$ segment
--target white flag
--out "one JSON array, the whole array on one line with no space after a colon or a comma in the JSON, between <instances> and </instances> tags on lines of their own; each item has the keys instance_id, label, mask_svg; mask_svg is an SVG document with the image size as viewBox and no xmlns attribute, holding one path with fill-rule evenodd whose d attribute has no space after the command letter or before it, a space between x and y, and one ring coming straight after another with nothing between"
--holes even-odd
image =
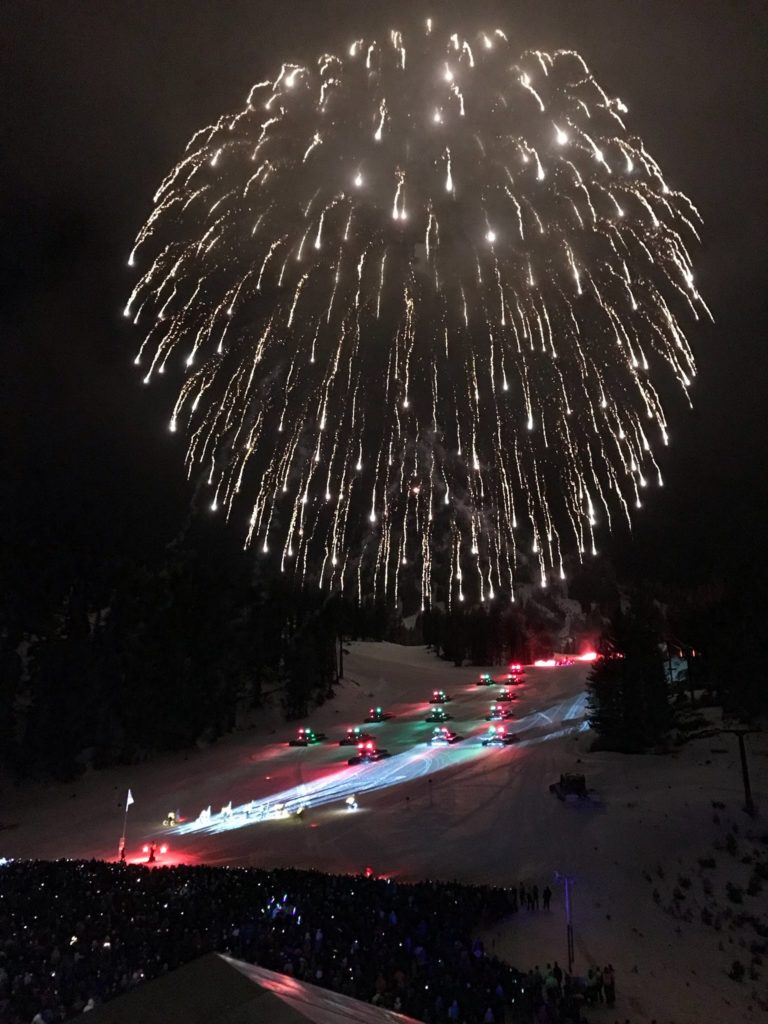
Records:
<instances>
[{"instance_id":1,"label":"white flag","mask_svg":"<svg viewBox=\"0 0 768 1024\"><path fill-rule=\"evenodd\" d=\"M130 787L127 794L126 807L126 812L131 805L135 802L131 792Z\"/></svg>"}]
</instances>

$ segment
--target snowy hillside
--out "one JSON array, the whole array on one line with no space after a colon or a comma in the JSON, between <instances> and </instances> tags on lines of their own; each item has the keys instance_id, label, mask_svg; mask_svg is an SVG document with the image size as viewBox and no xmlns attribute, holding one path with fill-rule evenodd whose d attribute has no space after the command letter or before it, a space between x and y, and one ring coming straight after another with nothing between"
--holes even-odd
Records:
<instances>
[{"instance_id":1,"label":"snowy hillside","mask_svg":"<svg viewBox=\"0 0 768 1024\"><path fill-rule=\"evenodd\" d=\"M224 864L291 865L354 873L369 865L378 873L409 880L428 876L509 885L549 882L555 892L551 912L520 912L489 939L521 970L566 957L561 887L552 880L556 871L573 875L577 973L610 961L617 971L618 1007L593 1013L594 1019L710 1024L761 1019L752 991L766 991L765 978L735 982L725 972L735 958L750 963L749 941L761 939L749 922L734 923L738 913L765 914L765 896L747 894L750 856L756 864L768 851L759 834L768 832L740 812L741 781L736 750L729 737L699 740L666 757L588 753L590 737L584 730L584 683L588 666L527 668L508 731L520 733L520 742L497 750L480 744L489 727L484 718L496 689L477 685L478 670L448 666L422 648L355 642L345 660L345 678L337 696L303 724L328 735L328 741L305 749L287 747L296 730L277 719L255 731L233 736L211 749L89 775L72 785L4 790L0 857L114 857L122 828L125 793L130 785L135 801L128 814L128 851L132 860L152 838L169 844L164 860ZM348 769L349 748L337 745L348 726L360 725L373 704L393 713L393 719L367 727L394 756L377 764ZM454 698L446 707L464 740L451 747L429 748L428 697L440 687ZM563 771L583 771L594 794L586 806L561 803L547 788ZM257 821L236 810L252 801L269 806L299 798L308 805L301 818ZM757 806L768 801L766 743L753 738L751 761ZM744 889L743 902L726 914L728 881ZM173 808L186 820L179 830L163 830L161 820ZM354 791L361 809L349 814L343 801ZM732 820L738 823L737 850L726 836ZM723 908L715 928L716 908L708 924L703 909L714 904ZM194 822L209 804L214 812L210 824ZM233 816L216 815L231 800ZM714 856L714 868L699 865Z\"/></svg>"}]
</instances>

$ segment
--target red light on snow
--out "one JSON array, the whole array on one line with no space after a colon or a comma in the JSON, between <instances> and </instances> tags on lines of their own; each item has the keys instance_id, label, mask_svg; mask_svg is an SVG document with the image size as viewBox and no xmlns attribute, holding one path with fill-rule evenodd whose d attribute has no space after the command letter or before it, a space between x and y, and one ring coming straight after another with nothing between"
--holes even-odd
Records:
<instances>
[{"instance_id":1,"label":"red light on snow","mask_svg":"<svg viewBox=\"0 0 768 1024\"><path fill-rule=\"evenodd\" d=\"M556 667L556 659L537 659L534 663L534 667Z\"/></svg>"},{"instance_id":2,"label":"red light on snow","mask_svg":"<svg viewBox=\"0 0 768 1024\"><path fill-rule=\"evenodd\" d=\"M591 662L597 660L598 656L596 651L589 651L577 656L577 661L587 662Z\"/></svg>"},{"instance_id":3,"label":"red light on snow","mask_svg":"<svg viewBox=\"0 0 768 1024\"><path fill-rule=\"evenodd\" d=\"M160 853L164 855L168 852L168 845L164 844L160 846Z\"/></svg>"}]
</instances>

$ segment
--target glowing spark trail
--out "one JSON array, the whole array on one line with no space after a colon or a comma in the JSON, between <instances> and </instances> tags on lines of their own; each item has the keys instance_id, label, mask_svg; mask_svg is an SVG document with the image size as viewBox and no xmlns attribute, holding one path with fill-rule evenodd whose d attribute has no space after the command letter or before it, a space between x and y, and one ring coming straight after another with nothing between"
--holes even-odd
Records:
<instances>
[{"instance_id":1,"label":"glowing spark trail","mask_svg":"<svg viewBox=\"0 0 768 1024\"><path fill-rule=\"evenodd\" d=\"M188 473L202 469L212 488L210 506L249 520L245 540L306 582L394 597L404 579L418 580L422 607L434 600L485 600L512 589L521 563L543 584L562 575L563 553L593 551L596 527L640 505L639 490L662 480L654 449L670 440L666 405L674 386L688 395L697 371L683 321L710 314L696 287L690 245L698 242L699 214L687 197L666 183L658 164L626 126L627 107L605 93L575 51L514 53L499 28L464 38L429 21L416 47L397 31L382 41L356 39L340 54L302 65L284 64L273 80L257 83L242 110L197 133L156 192L153 209L128 258L141 274L123 314L147 327L137 360L145 382L178 364L183 377L170 428L188 436Z\"/></svg>"}]
</instances>

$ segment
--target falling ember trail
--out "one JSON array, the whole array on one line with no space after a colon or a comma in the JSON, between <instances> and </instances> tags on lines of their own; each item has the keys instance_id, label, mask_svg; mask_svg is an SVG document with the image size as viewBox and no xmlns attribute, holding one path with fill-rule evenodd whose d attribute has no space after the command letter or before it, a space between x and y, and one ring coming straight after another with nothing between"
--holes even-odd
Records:
<instances>
[{"instance_id":1,"label":"falling ember trail","mask_svg":"<svg viewBox=\"0 0 768 1024\"><path fill-rule=\"evenodd\" d=\"M187 435L190 473L198 464L212 490L209 505L248 525L246 541L303 581L396 597L400 585L417 585L422 608L434 599L476 602L512 590L519 565L544 584L563 575L563 554L594 550L596 529L640 506L640 491L662 480L657 454L670 440L666 406L676 386L690 403L696 367L684 323L710 314L697 289L690 247L698 243L699 213L684 194L671 187L627 120L626 105L605 93L575 51L513 53L503 31L489 26L466 39L430 20L416 46L398 31L379 41L360 39L305 66L287 64L252 90L245 108L196 134L155 195L155 206L129 254L139 275L123 313L147 328L137 360L146 383L165 370L182 379L170 429Z\"/></svg>"}]
</instances>

